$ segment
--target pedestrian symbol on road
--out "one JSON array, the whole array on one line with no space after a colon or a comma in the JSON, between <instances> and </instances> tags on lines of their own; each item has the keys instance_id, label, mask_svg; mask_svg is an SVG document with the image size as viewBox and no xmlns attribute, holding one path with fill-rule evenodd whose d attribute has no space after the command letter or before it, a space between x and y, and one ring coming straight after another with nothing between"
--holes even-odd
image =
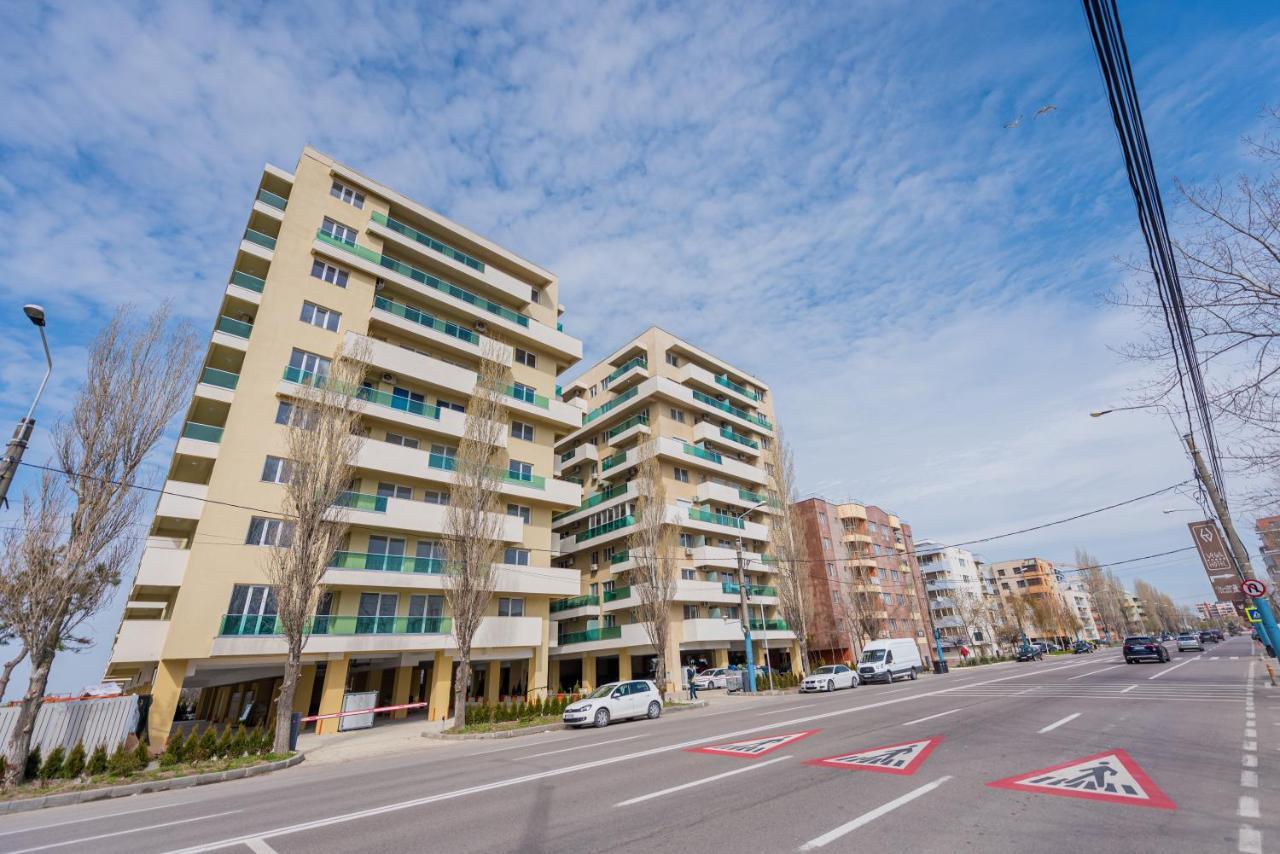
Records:
<instances>
[{"instance_id":1,"label":"pedestrian symbol on road","mask_svg":"<svg viewBox=\"0 0 1280 854\"><path fill-rule=\"evenodd\" d=\"M745 758L757 758L807 737L819 731L819 729L764 737L703 747L687 748L688 751Z\"/></svg>"},{"instance_id":2,"label":"pedestrian symbol on road","mask_svg":"<svg viewBox=\"0 0 1280 854\"><path fill-rule=\"evenodd\" d=\"M988 786L1026 792L1049 794L1166 809L1176 809L1175 804L1158 788L1124 750L1115 749L1095 755L1072 760L1062 764L988 783Z\"/></svg>"},{"instance_id":3,"label":"pedestrian symbol on road","mask_svg":"<svg viewBox=\"0 0 1280 854\"><path fill-rule=\"evenodd\" d=\"M812 760L808 764L820 766L903 775L909 775L916 772L941 740L941 735L920 740L865 749L854 753Z\"/></svg>"}]
</instances>

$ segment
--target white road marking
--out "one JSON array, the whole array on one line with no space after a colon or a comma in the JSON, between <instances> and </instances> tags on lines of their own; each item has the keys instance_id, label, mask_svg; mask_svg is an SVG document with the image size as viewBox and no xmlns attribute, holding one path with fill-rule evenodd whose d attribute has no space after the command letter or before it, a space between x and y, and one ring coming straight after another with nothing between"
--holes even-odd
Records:
<instances>
[{"instance_id":1,"label":"white road marking","mask_svg":"<svg viewBox=\"0 0 1280 854\"><path fill-rule=\"evenodd\" d=\"M542 740L535 742L511 745L477 752L463 755L458 758L471 758L495 753L521 749L528 749L540 747L553 742L569 739L575 737L571 733L554 738Z\"/></svg>"},{"instance_id":2,"label":"white road marking","mask_svg":"<svg viewBox=\"0 0 1280 854\"><path fill-rule=\"evenodd\" d=\"M903 723L902 726L908 726L924 722L955 713L964 710L960 708L956 708L948 711L928 716Z\"/></svg>"},{"instance_id":3,"label":"white road marking","mask_svg":"<svg viewBox=\"0 0 1280 854\"><path fill-rule=\"evenodd\" d=\"M813 702L799 705L780 708L765 712L758 713L756 716L764 716L780 712L797 710L799 709L808 708L814 705Z\"/></svg>"},{"instance_id":4,"label":"white road marking","mask_svg":"<svg viewBox=\"0 0 1280 854\"><path fill-rule=\"evenodd\" d=\"M15 834L36 832L69 825L115 817L187 805L192 801L183 801L177 803L148 807L126 811L112 812L102 815L24 828L0 832L0 836L6 836Z\"/></svg>"},{"instance_id":5,"label":"white road marking","mask_svg":"<svg viewBox=\"0 0 1280 854\"><path fill-rule=\"evenodd\" d=\"M1256 818L1260 817L1259 804L1258 800L1251 796L1241 795L1238 804L1238 816L1244 818Z\"/></svg>"},{"instance_id":6,"label":"white road marking","mask_svg":"<svg viewBox=\"0 0 1280 854\"><path fill-rule=\"evenodd\" d=\"M822 835L811 840L800 847L800 851L810 851L824 846L892 811L934 790L952 778L948 775L924 785L862 815Z\"/></svg>"},{"instance_id":7,"label":"white road marking","mask_svg":"<svg viewBox=\"0 0 1280 854\"><path fill-rule=\"evenodd\" d=\"M1071 681L1084 678L1098 674L1124 665L1119 664L1097 670L1071 677L1068 677L1067 681Z\"/></svg>"},{"instance_id":8,"label":"white road marking","mask_svg":"<svg viewBox=\"0 0 1280 854\"><path fill-rule=\"evenodd\" d=\"M624 807L685 790L739 774L758 769L789 758L791 756L783 756L756 763L718 774L640 796L617 803L614 807Z\"/></svg>"},{"instance_id":9,"label":"white road marking","mask_svg":"<svg viewBox=\"0 0 1280 854\"><path fill-rule=\"evenodd\" d=\"M1242 770L1240 784L1242 788L1258 788L1258 776L1256 771L1246 770Z\"/></svg>"},{"instance_id":10,"label":"white road marking","mask_svg":"<svg viewBox=\"0 0 1280 854\"><path fill-rule=\"evenodd\" d=\"M1248 751L1257 751L1257 741L1245 741L1243 744L1243 750Z\"/></svg>"},{"instance_id":11,"label":"white road marking","mask_svg":"<svg viewBox=\"0 0 1280 854\"><path fill-rule=\"evenodd\" d=\"M223 812L190 818L132 828L125 830L101 834L28 848L10 852L8 854L27 854L31 852L41 851L64 846L73 845L135 833L159 829L238 813L242 810L232 810Z\"/></svg>"},{"instance_id":12,"label":"white road marking","mask_svg":"<svg viewBox=\"0 0 1280 854\"><path fill-rule=\"evenodd\" d=\"M1133 684L1124 689L1119 693L1123 694L1128 693L1138 687L1138 684Z\"/></svg>"},{"instance_id":13,"label":"white road marking","mask_svg":"<svg viewBox=\"0 0 1280 854\"><path fill-rule=\"evenodd\" d=\"M1257 733L1256 729L1252 728L1246 728L1244 733L1245 737L1253 739L1257 738Z\"/></svg>"},{"instance_id":14,"label":"white road marking","mask_svg":"<svg viewBox=\"0 0 1280 854\"><path fill-rule=\"evenodd\" d=\"M1262 854L1261 836L1261 832L1247 825L1241 825L1238 838L1238 849L1241 854Z\"/></svg>"},{"instance_id":15,"label":"white road marking","mask_svg":"<svg viewBox=\"0 0 1280 854\"><path fill-rule=\"evenodd\" d=\"M1258 759L1256 755L1252 754L1245 754L1242 758L1242 765L1246 768L1254 768L1258 767Z\"/></svg>"},{"instance_id":16,"label":"white road marking","mask_svg":"<svg viewBox=\"0 0 1280 854\"><path fill-rule=\"evenodd\" d=\"M1196 656L1171 667L1164 669L1150 677L1147 678L1150 680L1154 680L1170 672L1195 661L1199 660L1201 656Z\"/></svg>"},{"instance_id":17,"label":"white road marking","mask_svg":"<svg viewBox=\"0 0 1280 854\"><path fill-rule=\"evenodd\" d=\"M1231 655L1230 660L1234 661L1239 660L1239 656L1232 656Z\"/></svg>"},{"instance_id":18,"label":"white road marking","mask_svg":"<svg viewBox=\"0 0 1280 854\"><path fill-rule=\"evenodd\" d=\"M636 735L602 741L596 741L586 744L544 752L516 758L516 761L519 761L547 756L589 748L627 741L643 737L645 734Z\"/></svg>"},{"instance_id":19,"label":"white road marking","mask_svg":"<svg viewBox=\"0 0 1280 854\"><path fill-rule=\"evenodd\" d=\"M245 843L247 847L256 854L276 854L278 852L262 839L251 839Z\"/></svg>"},{"instance_id":20,"label":"white road marking","mask_svg":"<svg viewBox=\"0 0 1280 854\"><path fill-rule=\"evenodd\" d=\"M1044 727L1038 731L1038 734L1043 734L1051 731L1079 717L1082 713L1077 712L1072 714Z\"/></svg>"}]
</instances>

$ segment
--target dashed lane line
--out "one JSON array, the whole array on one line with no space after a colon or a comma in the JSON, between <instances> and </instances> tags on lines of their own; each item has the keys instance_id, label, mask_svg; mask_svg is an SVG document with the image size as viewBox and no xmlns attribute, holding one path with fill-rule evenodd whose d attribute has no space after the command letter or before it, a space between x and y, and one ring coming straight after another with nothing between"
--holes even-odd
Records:
<instances>
[{"instance_id":1,"label":"dashed lane line","mask_svg":"<svg viewBox=\"0 0 1280 854\"><path fill-rule=\"evenodd\" d=\"M788 755L749 765L708 777L696 780L626 800L615 804L615 808L628 806L682 791L767 766L791 758Z\"/></svg>"},{"instance_id":2,"label":"dashed lane line","mask_svg":"<svg viewBox=\"0 0 1280 854\"><path fill-rule=\"evenodd\" d=\"M516 757L516 761L521 761L594 747L598 747L632 740L644 737L650 734L638 734L630 736L602 741L593 741L589 743L570 747L553 750L521 757Z\"/></svg>"},{"instance_id":3,"label":"dashed lane line","mask_svg":"<svg viewBox=\"0 0 1280 854\"><path fill-rule=\"evenodd\" d=\"M962 711L962 708L957 708L951 710L920 718L900 724L903 726L909 726L928 721Z\"/></svg>"},{"instance_id":4,"label":"dashed lane line","mask_svg":"<svg viewBox=\"0 0 1280 854\"><path fill-rule=\"evenodd\" d=\"M1150 681L1156 679L1190 663L1200 660L1201 656L1196 656L1171 667L1164 669L1148 678Z\"/></svg>"},{"instance_id":5,"label":"dashed lane line","mask_svg":"<svg viewBox=\"0 0 1280 854\"><path fill-rule=\"evenodd\" d=\"M1082 713L1077 712L1067 716L1038 730L1038 734L1044 734L1052 731L1080 717Z\"/></svg>"},{"instance_id":6,"label":"dashed lane line","mask_svg":"<svg viewBox=\"0 0 1280 854\"><path fill-rule=\"evenodd\" d=\"M822 835L811 840L800 847L799 851L803 852L820 848L934 790L952 778L950 774L911 791L844 824Z\"/></svg>"}]
</instances>

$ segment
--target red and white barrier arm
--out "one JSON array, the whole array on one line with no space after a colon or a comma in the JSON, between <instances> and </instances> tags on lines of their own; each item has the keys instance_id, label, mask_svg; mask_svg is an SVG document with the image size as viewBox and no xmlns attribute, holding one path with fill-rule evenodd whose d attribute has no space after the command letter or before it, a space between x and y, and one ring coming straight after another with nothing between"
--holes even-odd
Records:
<instances>
[{"instance_id":1,"label":"red and white barrier arm","mask_svg":"<svg viewBox=\"0 0 1280 854\"><path fill-rule=\"evenodd\" d=\"M350 716L370 714L427 707L430 703L420 702L379 707L361 710L352 710L329 714L308 716L301 718L302 723L312 722L323 719L340 718Z\"/></svg>"}]
</instances>

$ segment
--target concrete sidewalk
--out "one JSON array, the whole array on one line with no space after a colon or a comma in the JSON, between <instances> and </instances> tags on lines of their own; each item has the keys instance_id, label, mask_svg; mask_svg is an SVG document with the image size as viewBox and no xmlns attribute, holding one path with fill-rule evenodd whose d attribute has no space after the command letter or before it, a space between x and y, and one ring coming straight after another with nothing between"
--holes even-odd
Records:
<instances>
[{"instance_id":1,"label":"concrete sidewalk","mask_svg":"<svg viewBox=\"0 0 1280 854\"><path fill-rule=\"evenodd\" d=\"M299 736L298 748L305 753L309 765L337 763L350 760L397 754L408 751L429 750L450 745L450 741L422 738L423 732L443 730L446 722L425 720L423 716L404 718L406 719L377 721L372 728L326 735L306 733Z\"/></svg>"}]
</instances>

